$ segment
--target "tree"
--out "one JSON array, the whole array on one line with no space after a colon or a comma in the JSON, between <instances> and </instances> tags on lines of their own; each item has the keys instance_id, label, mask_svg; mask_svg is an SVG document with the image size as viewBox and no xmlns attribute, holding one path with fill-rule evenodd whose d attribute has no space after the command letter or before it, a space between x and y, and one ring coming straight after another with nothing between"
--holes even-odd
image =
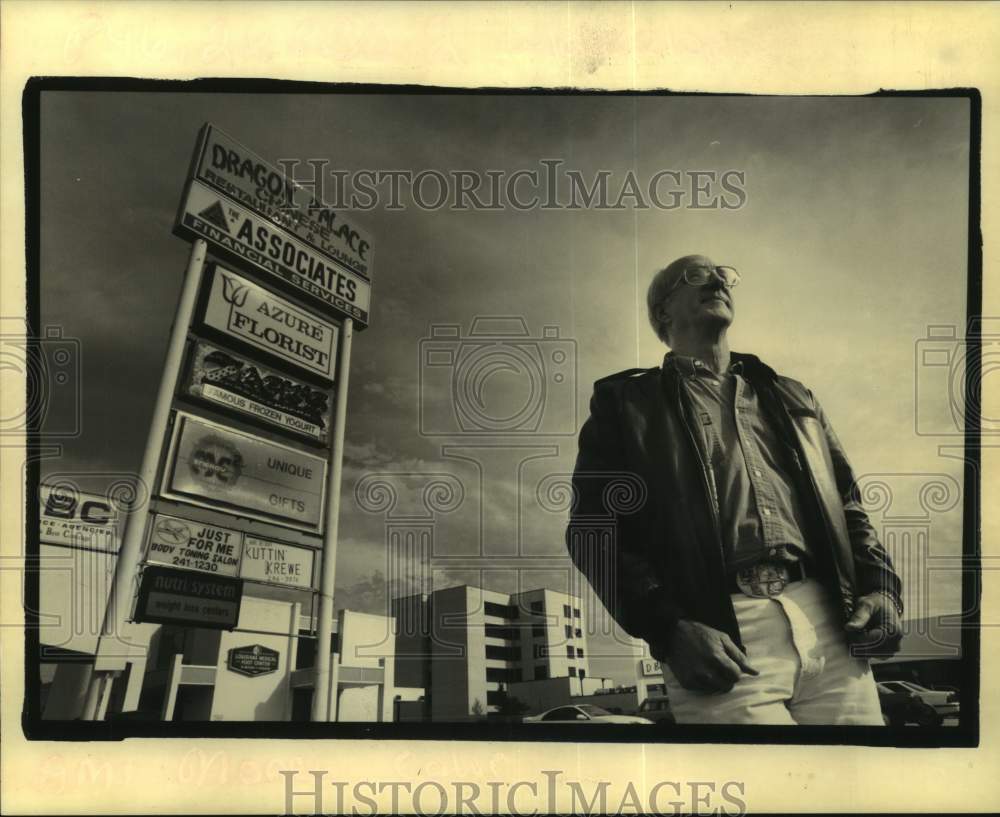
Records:
<instances>
[{"instance_id":1,"label":"tree","mask_svg":"<svg viewBox=\"0 0 1000 817\"><path fill-rule=\"evenodd\" d=\"M471 710L471 714L476 717L483 717L485 713L480 699L476 698L473 703Z\"/></svg>"}]
</instances>

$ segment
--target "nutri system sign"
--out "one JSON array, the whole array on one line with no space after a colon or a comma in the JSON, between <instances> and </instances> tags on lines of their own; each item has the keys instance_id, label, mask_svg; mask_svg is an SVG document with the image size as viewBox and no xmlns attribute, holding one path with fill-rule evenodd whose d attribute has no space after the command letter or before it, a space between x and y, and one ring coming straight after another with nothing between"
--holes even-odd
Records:
<instances>
[{"instance_id":1,"label":"nutri system sign","mask_svg":"<svg viewBox=\"0 0 1000 817\"><path fill-rule=\"evenodd\" d=\"M157 566L150 566L143 569L135 615L135 621L144 622L189 625L207 628L231 630L237 626L242 598L242 581L238 579L207 575Z\"/></svg>"},{"instance_id":2,"label":"nutri system sign","mask_svg":"<svg viewBox=\"0 0 1000 817\"><path fill-rule=\"evenodd\" d=\"M373 249L371 236L343 212L318 205L302 187L291 182L283 172L213 126L205 124L196 149L193 178L189 179L174 231L185 238L204 238L221 252L285 282L343 316L354 318L362 327L368 324Z\"/></svg>"},{"instance_id":3,"label":"nutri system sign","mask_svg":"<svg viewBox=\"0 0 1000 817\"><path fill-rule=\"evenodd\" d=\"M253 435L223 426L183 412L177 412L163 479L161 494L164 498L227 511L315 533L322 533L326 463L323 458Z\"/></svg>"},{"instance_id":4,"label":"nutri system sign","mask_svg":"<svg viewBox=\"0 0 1000 817\"><path fill-rule=\"evenodd\" d=\"M204 324L271 354L298 368L329 380L334 378L338 327L300 308L229 270L216 266L213 271L203 318Z\"/></svg>"},{"instance_id":5,"label":"nutri system sign","mask_svg":"<svg viewBox=\"0 0 1000 817\"><path fill-rule=\"evenodd\" d=\"M331 394L329 390L320 389L208 343L198 342L193 349L183 389L185 393L216 405L231 409L269 425L323 444L328 444L331 418Z\"/></svg>"}]
</instances>

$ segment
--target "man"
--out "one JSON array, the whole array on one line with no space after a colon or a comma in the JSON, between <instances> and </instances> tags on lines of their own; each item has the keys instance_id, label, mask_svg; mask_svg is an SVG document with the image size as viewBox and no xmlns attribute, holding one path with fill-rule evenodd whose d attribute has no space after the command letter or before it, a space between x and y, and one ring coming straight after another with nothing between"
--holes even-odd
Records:
<instances>
[{"instance_id":1,"label":"man","mask_svg":"<svg viewBox=\"0 0 1000 817\"><path fill-rule=\"evenodd\" d=\"M675 718L682 723L799 724L882 724L877 692L866 656L898 650L901 583L862 506L853 473L836 435L811 391L795 380L779 375L753 355L730 352L727 334L734 317L733 291L740 273L701 255L686 255L655 275L647 294L648 317L659 338L671 349L660 368L621 372L596 382L589 418L581 430L574 482L575 502L566 539L572 558L623 630L648 642L652 656L660 661Z\"/></svg>"}]
</instances>

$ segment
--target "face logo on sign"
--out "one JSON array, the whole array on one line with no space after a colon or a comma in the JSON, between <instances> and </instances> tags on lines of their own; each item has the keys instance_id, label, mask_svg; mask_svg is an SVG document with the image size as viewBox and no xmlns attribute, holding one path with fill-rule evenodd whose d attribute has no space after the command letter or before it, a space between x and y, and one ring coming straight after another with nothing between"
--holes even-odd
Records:
<instances>
[{"instance_id":1,"label":"face logo on sign","mask_svg":"<svg viewBox=\"0 0 1000 817\"><path fill-rule=\"evenodd\" d=\"M221 438L214 436L206 436L196 442L189 465L191 471L199 481L208 486L233 486L238 480L243 468L243 458L235 447Z\"/></svg>"},{"instance_id":2,"label":"face logo on sign","mask_svg":"<svg viewBox=\"0 0 1000 817\"><path fill-rule=\"evenodd\" d=\"M173 545L181 545L187 543L191 538L188 526L175 520L164 518L158 520L155 531L155 535L158 540L162 542Z\"/></svg>"}]
</instances>

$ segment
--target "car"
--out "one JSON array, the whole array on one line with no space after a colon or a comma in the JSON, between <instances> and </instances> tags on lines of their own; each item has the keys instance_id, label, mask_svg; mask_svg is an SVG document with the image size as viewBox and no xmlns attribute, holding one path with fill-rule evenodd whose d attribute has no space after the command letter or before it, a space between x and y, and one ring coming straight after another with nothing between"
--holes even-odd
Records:
<instances>
[{"instance_id":1,"label":"car","mask_svg":"<svg viewBox=\"0 0 1000 817\"><path fill-rule=\"evenodd\" d=\"M910 681L898 680L887 680L879 683L895 691L907 691L916 695L926 704L934 708L936 712L942 716L951 716L958 715L960 706L958 692L951 690L932 690Z\"/></svg>"},{"instance_id":2,"label":"car","mask_svg":"<svg viewBox=\"0 0 1000 817\"><path fill-rule=\"evenodd\" d=\"M922 701L916 693L903 687L894 686L884 683L878 683L877 687L884 723L888 726L897 727L913 723L919 726L940 726L944 718L932 706Z\"/></svg>"},{"instance_id":3,"label":"car","mask_svg":"<svg viewBox=\"0 0 1000 817\"><path fill-rule=\"evenodd\" d=\"M652 696L645 699L640 706L637 714L650 719L659 724L672 724L677 722L670 708L669 699L665 696Z\"/></svg>"},{"instance_id":4,"label":"car","mask_svg":"<svg viewBox=\"0 0 1000 817\"><path fill-rule=\"evenodd\" d=\"M653 724L653 720L635 715L616 715L601 707L590 704L580 704L556 707L538 715L524 717L524 723L624 724Z\"/></svg>"}]
</instances>

